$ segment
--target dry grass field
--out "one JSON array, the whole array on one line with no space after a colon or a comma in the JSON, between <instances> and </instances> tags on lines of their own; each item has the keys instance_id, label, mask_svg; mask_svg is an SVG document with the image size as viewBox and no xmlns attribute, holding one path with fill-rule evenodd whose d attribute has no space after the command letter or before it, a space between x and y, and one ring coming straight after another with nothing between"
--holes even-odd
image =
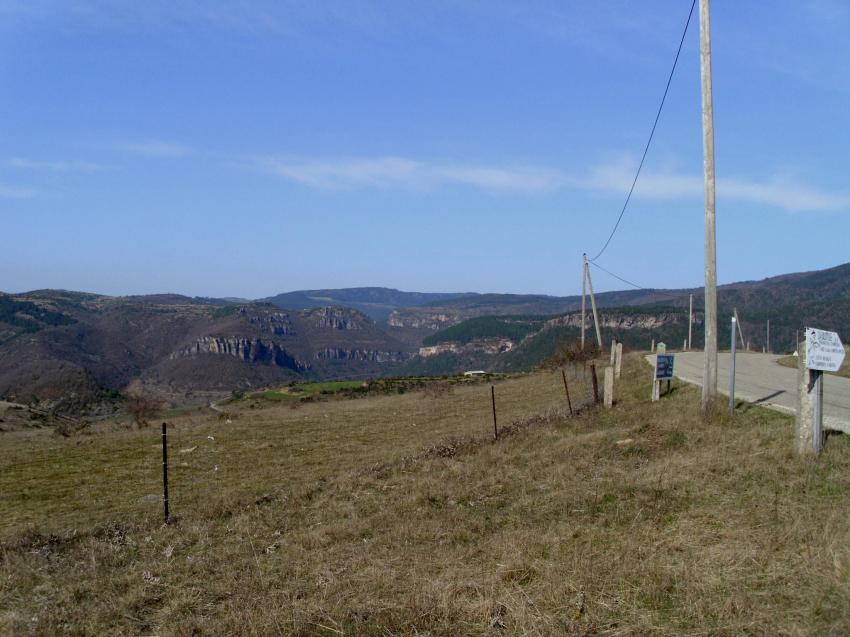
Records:
<instances>
[{"instance_id":1,"label":"dry grass field","mask_svg":"<svg viewBox=\"0 0 850 637\"><path fill-rule=\"evenodd\" d=\"M420 392L291 406L246 400L231 406L230 423L203 409L171 421L172 525L161 521L159 430L128 431L117 425L63 440L44 431L8 432L0 440L0 631L4 634L153 635L850 635L850 446L844 436L831 437L817 462L792 455L792 418L756 407L744 407L734 419L700 417L698 388L678 385L658 403L648 403L648 368L637 357L627 360L615 409L587 409L572 419L565 413L560 374L540 373L497 383L500 423L512 425L494 443L487 384L462 387L447 395Z\"/></svg>"}]
</instances>

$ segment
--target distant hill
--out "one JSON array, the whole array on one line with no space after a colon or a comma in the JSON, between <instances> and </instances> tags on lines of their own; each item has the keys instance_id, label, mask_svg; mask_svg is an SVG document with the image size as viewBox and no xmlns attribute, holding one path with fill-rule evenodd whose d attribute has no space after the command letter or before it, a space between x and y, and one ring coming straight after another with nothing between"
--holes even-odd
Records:
<instances>
[{"instance_id":1,"label":"distant hill","mask_svg":"<svg viewBox=\"0 0 850 637\"><path fill-rule=\"evenodd\" d=\"M411 307L446 301L476 295L469 293L429 293L407 292L381 287L363 287L359 288L350 288L296 291L283 293L259 300L285 309L298 310L329 306L342 306L357 309L377 321L385 321L394 309Z\"/></svg>"},{"instance_id":2,"label":"distant hill","mask_svg":"<svg viewBox=\"0 0 850 637\"><path fill-rule=\"evenodd\" d=\"M378 328L371 318L353 309L333 307L288 312L267 304L216 304L177 295L111 297L62 292L41 291L20 295L0 295L0 395L13 401L70 411L107 411L133 378L176 404L202 402L239 390L304 378L332 378L340 376L374 376L408 359L414 349Z\"/></svg>"},{"instance_id":3,"label":"distant hill","mask_svg":"<svg viewBox=\"0 0 850 637\"><path fill-rule=\"evenodd\" d=\"M506 303L475 304L476 298L445 302L439 308L425 307L396 312L390 320L390 324L404 316L406 324L433 328L446 325L424 339L422 354L405 363L402 371L413 373L454 373L475 367L496 371L521 371L534 368L552 355L558 343L575 341L581 334L580 312L573 310L543 322L501 315L516 307L553 307L555 297L532 300L526 296L526 302L510 297ZM755 352L767 347L767 321L770 320L770 350L777 352L793 352L798 331L809 325L837 331L846 342L850 341L850 263L826 270L792 274L719 286L718 291L719 324L718 338L721 349L728 348L731 336L730 321L733 311L737 308L745 340ZM652 290L635 295L631 292L601 294L597 296L603 342L607 346L615 337L631 349L648 349L652 341L665 342L672 348L680 348L688 333L688 294L694 293L695 319L692 348L703 348L703 289L692 290ZM591 312L588 306L586 342L595 343L596 339ZM496 316L477 316L482 307L499 312ZM608 305L617 300L628 302L620 306ZM470 312L475 317L457 321Z\"/></svg>"},{"instance_id":4,"label":"distant hill","mask_svg":"<svg viewBox=\"0 0 850 637\"><path fill-rule=\"evenodd\" d=\"M388 325L398 328L410 328L438 330L472 318L489 316L531 315L549 316L577 310L581 308L581 295L563 297L539 295L495 294L480 294L461 297L414 307L396 309L388 319ZM601 293L596 295L597 306L601 308L654 303L668 299L673 295L683 295L686 300L690 290L628 290ZM587 303L588 312L590 309L590 302L588 298Z\"/></svg>"}]
</instances>

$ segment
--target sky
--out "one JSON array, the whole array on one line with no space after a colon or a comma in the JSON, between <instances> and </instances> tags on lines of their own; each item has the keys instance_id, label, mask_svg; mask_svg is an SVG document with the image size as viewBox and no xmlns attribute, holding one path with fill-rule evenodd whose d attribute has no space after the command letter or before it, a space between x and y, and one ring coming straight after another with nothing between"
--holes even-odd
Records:
<instances>
[{"instance_id":1,"label":"sky","mask_svg":"<svg viewBox=\"0 0 850 637\"><path fill-rule=\"evenodd\" d=\"M617 219L651 128L691 5L690 0L606 1L492 0L376 1L0 0L0 217L5 237L0 255L0 291L60 288L111 294L177 293L258 298L289 290L379 285L408 290L573 294L581 290L581 254L596 255ZM787 2L713 0L712 23L717 189L717 266L720 283L830 267L847 261L850 214L850 2L831 0ZM646 287L691 287L703 283L703 202L698 19L694 16L638 186L616 234L598 263L615 274ZM593 270L595 290L627 287L601 270Z\"/></svg>"}]
</instances>

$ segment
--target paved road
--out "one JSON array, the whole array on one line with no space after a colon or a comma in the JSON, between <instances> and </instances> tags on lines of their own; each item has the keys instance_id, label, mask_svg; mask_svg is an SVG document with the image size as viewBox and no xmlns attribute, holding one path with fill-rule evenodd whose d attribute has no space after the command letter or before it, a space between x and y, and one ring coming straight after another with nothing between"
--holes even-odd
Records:
<instances>
[{"instance_id":1,"label":"paved road","mask_svg":"<svg viewBox=\"0 0 850 637\"><path fill-rule=\"evenodd\" d=\"M796 413L797 405L797 370L779 365L776 361L782 356L754 353L739 353L736 359L736 398L759 404L785 412ZM850 433L850 379L825 374L824 397L824 427ZM676 376L684 381L701 385L703 373L703 352L676 352L674 372ZM720 353L718 363L718 390L728 396L730 354Z\"/></svg>"}]
</instances>

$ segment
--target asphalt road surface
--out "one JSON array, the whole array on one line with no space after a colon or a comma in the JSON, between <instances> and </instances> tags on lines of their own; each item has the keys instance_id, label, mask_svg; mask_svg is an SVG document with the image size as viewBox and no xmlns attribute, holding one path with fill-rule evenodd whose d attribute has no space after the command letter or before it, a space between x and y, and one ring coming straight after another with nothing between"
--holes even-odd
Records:
<instances>
[{"instance_id":1,"label":"asphalt road surface","mask_svg":"<svg viewBox=\"0 0 850 637\"><path fill-rule=\"evenodd\" d=\"M750 353L739 353L736 358L736 398L790 413L797 413L797 370L779 365L776 361L782 356L770 354ZM850 379L832 375L824 374L824 427L850 433ZM703 374L703 352L675 352L674 375L684 381L701 385ZM718 390L728 397L730 355L721 353L718 362ZM648 360L652 361L653 356L647 356Z\"/></svg>"}]
</instances>

